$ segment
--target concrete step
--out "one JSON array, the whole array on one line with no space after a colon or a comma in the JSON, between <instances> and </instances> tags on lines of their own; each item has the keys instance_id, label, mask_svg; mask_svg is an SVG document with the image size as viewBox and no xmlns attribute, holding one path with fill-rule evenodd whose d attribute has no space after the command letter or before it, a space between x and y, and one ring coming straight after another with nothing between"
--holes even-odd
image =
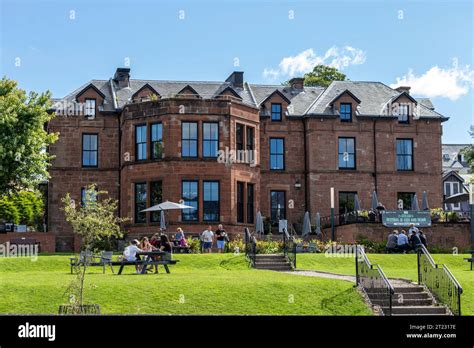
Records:
<instances>
[{"instance_id":1,"label":"concrete step","mask_svg":"<svg viewBox=\"0 0 474 348\"><path fill-rule=\"evenodd\" d=\"M400 306L392 306L392 314L395 315L447 315L446 308L441 306ZM386 306L381 308L386 312L388 309Z\"/></svg>"},{"instance_id":2,"label":"concrete step","mask_svg":"<svg viewBox=\"0 0 474 348\"><path fill-rule=\"evenodd\" d=\"M429 299L405 299L407 298L400 299L394 298L392 302L392 306L398 306L402 307L411 306L432 306L433 304L433 300L428 298ZM370 299L372 303L372 304L382 306L387 306L389 302L388 300L384 299Z\"/></svg>"},{"instance_id":3,"label":"concrete step","mask_svg":"<svg viewBox=\"0 0 474 348\"><path fill-rule=\"evenodd\" d=\"M394 287L394 290L396 294L399 293L408 293L423 292L425 291L423 286L413 285L415 286L398 287Z\"/></svg>"},{"instance_id":4,"label":"concrete step","mask_svg":"<svg viewBox=\"0 0 474 348\"><path fill-rule=\"evenodd\" d=\"M255 269L266 270L285 271L287 271L291 270L291 266L287 264L283 265L267 265L263 266L259 265L256 265Z\"/></svg>"},{"instance_id":5,"label":"concrete step","mask_svg":"<svg viewBox=\"0 0 474 348\"><path fill-rule=\"evenodd\" d=\"M411 293L402 293L394 294L393 299L394 301L399 299L400 295L401 295L403 299L431 299L431 297L429 293L425 292L415 292ZM385 298L387 296L386 293L367 293L368 297L372 300L372 299L376 300Z\"/></svg>"},{"instance_id":6,"label":"concrete step","mask_svg":"<svg viewBox=\"0 0 474 348\"><path fill-rule=\"evenodd\" d=\"M286 260L282 260L280 261L256 261L255 264L258 265L285 265L289 264Z\"/></svg>"},{"instance_id":7,"label":"concrete step","mask_svg":"<svg viewBox=\"0 0 474 348\"><path fill-rule=\"evenodd\" d=\"M256 257L257 261L259 259L285 259L285 256L283 255L264 254L257 254Z\"/></svg>"}]
</instances>

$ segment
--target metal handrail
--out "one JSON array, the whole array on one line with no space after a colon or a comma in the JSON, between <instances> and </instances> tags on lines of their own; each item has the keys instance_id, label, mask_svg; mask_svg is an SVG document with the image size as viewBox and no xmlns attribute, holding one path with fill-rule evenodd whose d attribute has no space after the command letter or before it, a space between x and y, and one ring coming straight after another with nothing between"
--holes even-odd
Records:
<instances>
[{"instance_id":1,"label":"metal handrail","mask_svg":"<svg viewBox=\"0 0 474 348\"><path fill-rule=\"evenodd\" d=\"M425 286L434 296L438 302L442 303L448 307L454 315L461 315L461 296L463 290L460 284L446 265L442 264L440 265L435 263L429 252L424 245L423 245L418 248L417 256L418 272L418 283ZM429 262L424 262L423 260L427 260ZM430 267L426 264L429 263Z\"/></svg>"},{"instance_id":2,"label":"metal handrail","mask_svg":"<svg viewBox=\"0 0 474 348\"><path fill-rule=\"evenodd\" d=\"M289 234L286 228L284 228L283 231L283 252L285 257L290 263L293 269L296 269L296 242L294 236Z\"/></svg>"},{"instance_id":3,"label":"metal handrail","mask_svg":"<svg viewBox=\"0 0 474 348\"><path fill-rule=\"evenodd\" d=\"M392 315L392 310L393 296L395 292L392 285L381 268L378 264L372 264L365 253L363 249L360 245L356 245L356 285L362 287L366 293L378 289L386 289L386 300L388 300L388 311L384 310L384 315ZM381 287L377 287L376 279L380 279L382 285ZM358 263L362 260L361 264Z\"/></svg>"}]
</instances>

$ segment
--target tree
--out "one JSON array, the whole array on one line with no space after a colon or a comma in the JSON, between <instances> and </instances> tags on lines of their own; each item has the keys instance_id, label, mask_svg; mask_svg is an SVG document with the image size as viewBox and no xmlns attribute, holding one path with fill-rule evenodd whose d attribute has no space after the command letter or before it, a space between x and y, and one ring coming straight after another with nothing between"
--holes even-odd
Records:
<instances>
[{"instance_id":1,"label":"tree","mask_svg":"<svg viewBox=\"0 0 474 348\"><path fill-rule=\"evenodd\" d=\"M48 134L44 126L55 116L47 111L51 107L50 92L39 94L31 91L28 96L24 90L17 88L17 83L4 77L0 81L0 195L6 194L10 195L23 189L35 188L39 182L49 177L47 170L52 157L46 150L48 146L57 140L58 135L54 133Z\"/></svg>"},{"instance_id":2,"label":"tree","mask_svg":"<svg viewBox=\"0 0 474 348\"><path fill-rule=\"evenodd\" d=\"M346 75L340 72L335 68L329 66L323 65L316 65L311 72L304 74L305 79L304 86L318 86L325 87L329 86L332 81L342 81L346 80Z\"/></svg>"},{"instance_id":3,"label":"tree","mask_svg":"<svg viewBox=\"0 0 474 348\"><path fill-rule=\"evenodd\" d=\"M466 160L466 161L470 167L472 173L474 173L474 144L473 146L472 144L468 146L461 151L464 156Z\"/></svg>"},{"instance_id":4,"label":"tree","mask_svg":"<svg viewBox=\"0 0 474 348\"><path fill-rule=\"evenodd\" d=\"M77 205L68 193L62 198L63 208L67 222L71 224L74 234L81 236L86 255L86 262L77 265L76 270L77 279L72 282L68 289L71 298L70 301L74 308L79 308L77 313L81 313L81 309L83 305L85 275L89 260L87 254L92 252L92 246L97 242L107 238L115 237L119 238L123 236L120 225L124 222L130 220L127 218L121 218L116 215L118 206L118 201L112 198L98 199L102 196L107 195L107 191L97 191L96 186L93 184L86 187L85 198L82 205Z\"/></svg>"}]
</instances>

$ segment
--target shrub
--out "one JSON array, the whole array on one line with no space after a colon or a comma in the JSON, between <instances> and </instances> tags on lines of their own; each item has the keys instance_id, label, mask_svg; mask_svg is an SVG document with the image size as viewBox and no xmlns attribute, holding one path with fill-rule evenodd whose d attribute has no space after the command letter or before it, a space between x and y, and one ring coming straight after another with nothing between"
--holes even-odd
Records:
<instances>
[{"instance_id":1,"label":"shrub","mask_svg":"<svg viewBox=\"0 0 474 348\"><path fill-rule=\"evenodd\" d=\"M0 219L17 224L20 222L20 214L17 208L13 202L6 197L2 197L0 200Z\"/></svg>"},{"instance_id":2,"label":"shrub","mask_svg":"<svg viewBox=\"0 0 474 348\"><path fill-rule=\"evenodd\" d=\"M190 237L186 238L187 243L190 249L188 250L192 253L200 253L200 241L201 240Z\"/></svg>"},{"instance_id":3,"label":"shrub","mask_svg":"<svg viewBox=\"0 0 474 348\"><path fill-rule=\"evenodd\" d=\"M236 238L230 241L226 244L226 252L230 252L232 253L236 252L243 253L245 252L245 243L241 235L238 235Z\"/></svg>"},{"instance_id":4,"label":"shrub","mask_svg":"<svg viewBox=\"0 0 474 348\"><path fill-rule=\"evenodd\" d=\"M384 242L378 242L372 241L364 237L363 237L358 236L356 240L356 243L364 246L365 251L371 253L382 253L385 251L386 243Z\"/></svg>"}]
</instances>

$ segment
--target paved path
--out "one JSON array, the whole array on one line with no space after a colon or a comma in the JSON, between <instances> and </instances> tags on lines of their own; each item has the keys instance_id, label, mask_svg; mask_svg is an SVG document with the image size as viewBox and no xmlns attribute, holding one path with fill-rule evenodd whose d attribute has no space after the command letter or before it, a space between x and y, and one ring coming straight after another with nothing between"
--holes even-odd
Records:
<instances>
[{"instance_id":1,"label":"paved path","mask_svg":"<svg viewBox=\"0 0 474 348\"><path fill-rule=\"evenodd\" d=\"M357 281L355 276L330 273L310 270L297 270L295 271L284 272L284 273L296 275L315 277L334 279L348 281L353 282ZM390 283L395 287L401 287L412 286L412 283L408 281L400 279L394 279L390 278Z\"/></svg>"}]
</instances>

